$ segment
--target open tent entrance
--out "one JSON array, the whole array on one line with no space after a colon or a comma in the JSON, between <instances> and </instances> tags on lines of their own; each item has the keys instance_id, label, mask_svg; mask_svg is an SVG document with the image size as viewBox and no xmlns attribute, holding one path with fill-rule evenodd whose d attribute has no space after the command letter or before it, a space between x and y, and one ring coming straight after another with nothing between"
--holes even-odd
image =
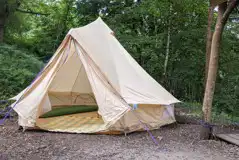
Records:
<instances>
[{"instance_id":1,"label":"open tent entrance","mask_svg":"<svg viewBox=\"0 0 239 160\"><path fill-rule=\"evenodd\" d=\"M65 59L62 64L58 69L56 73L49 86L48 93L49 100L51 105L51 111L45 113L40 115L36 123L37 127L47 130L56 131L63 131L65 130L73 132L94 132L100 130L105 127L104 122L102 118L98 113L98 106L88 78L86 72L85 68L75 48L73 40L70 40L67 46L63 52L65 52Z\"/></svg>"},{"instance_id":2,"label":"open tent entrance","mask_svg":"<svg viewBox=\"0 0 239 160\"><path fill-rule=\"evenodd\" d=\"M69 51L67 59L66 59L64 64L60 67L50 85L48 92L48 93L52 107L66 106L71 105L69 106L76 105L97 105L91 86L89 81L84 67L80 59L73 46L71 45L70 51Z\"/></svg>"}]
</instances>

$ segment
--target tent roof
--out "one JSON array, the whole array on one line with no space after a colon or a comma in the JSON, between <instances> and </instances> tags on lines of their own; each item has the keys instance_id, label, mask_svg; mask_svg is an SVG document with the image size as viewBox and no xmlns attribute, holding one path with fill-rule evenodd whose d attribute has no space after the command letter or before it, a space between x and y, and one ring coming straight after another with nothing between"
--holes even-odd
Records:
<instances>
[{"instance_id":1,"label":"tent roof","mask_svg":"<svg viewBox=\"0 0 239 160\"><path fill-rule=\"evenodd\" d=\"M126 101L127 103L160 104L167 104L165 105L180 102L175 98L157 82L137 63L112 34L112 30L105 24L101 18L99 18L91 23L83 27L71 29L68 34L74 38L82 48L90 57L95 63L103 74L104 74L108 81Z\"/></svg>"}]
</instances>

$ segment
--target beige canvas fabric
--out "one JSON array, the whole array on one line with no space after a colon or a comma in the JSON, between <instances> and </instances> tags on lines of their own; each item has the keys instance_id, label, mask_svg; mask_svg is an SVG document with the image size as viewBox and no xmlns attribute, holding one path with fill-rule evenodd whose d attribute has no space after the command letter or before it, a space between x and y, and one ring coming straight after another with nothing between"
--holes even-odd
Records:
<instances>
[{"instance_id":1,"label":"beige canvas fabric","mask_svg":"<svg viewBox=\"0 0 239 160\"><path fill-rule=\"evenodd\" d=\"M26 127L34 127L39 116L51 110L53 106L90 104L97 104L99 108L98 112L101 116L106 126L101 130L107 130L111 129L118 130L129 130L133 131L143 127L135 126L139 118L151 128L157 128L164 124L175 122L173 111L173 104L179 101L154 80L129 54L112 34L112 30L103 22L101 18L99 18L85 27L71 29L56 52L48 63L39 77L28 87L13 99L19 100L14 109L19 114L19 124ZM135 104L146 105L146 107L141 107L133 112L128 104ZM164 115L168 118L161 119Z\"/></svg>"},{"instance_id":2,"label":"beige canvas fabric","mask_svg":"<svg viewBox=\"0 0 239 160\"><path fill-rule=\"evenodd\" d=\"M146 105L148 106L143 105L139 105L138 109L134 110L131 110L125 114L122 118L109 128L109 130L115 130L125 132L125 133L140 130L145 130L145 127L152 129L156 129L164 125L169 124L175 122L174 111L174 106L172 105L168 106L152 105ZM138 122L141 121L142 123Z\"/></svg>"},{"instance_id":3,"label":"beige canvas fabric","mask_svg":"<svg viewBox=\"0 0 239 160\"><path fill-rule=\"evenodd\" d=\"M99 18L94 22L84 27L78 29L74 29L70 30L69 34L83 47L85 51L91 58L99 67L102 73L106 76L108 80L127 103L148 104L163 104L168 105L179 101L175 98L159 84L136 62L111 33L112 32L108 26Z\"/></svg>"}]
</instances>

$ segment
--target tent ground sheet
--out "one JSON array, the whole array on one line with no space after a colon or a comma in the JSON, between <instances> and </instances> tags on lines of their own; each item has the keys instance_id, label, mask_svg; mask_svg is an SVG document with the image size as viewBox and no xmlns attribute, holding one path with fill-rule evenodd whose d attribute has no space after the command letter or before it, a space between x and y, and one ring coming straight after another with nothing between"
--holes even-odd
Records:
<instances>
[{"instance_id":1,"label":"tent ground sheet","mask_svg":"<svg viewBox=\"0 0 239 160\"><path fill-rule=\"evenodd\" d=\"M107 130L103 120L97 112L98 111L93 111L95 112L90 112L80 113L68 115L54 117L46 118L39 118L36 123L36 125L39 129L56 132L61 132L80 133L93 133L112 134L120 134L120 132L108 131Z\"/></svg>"}]
</instances>

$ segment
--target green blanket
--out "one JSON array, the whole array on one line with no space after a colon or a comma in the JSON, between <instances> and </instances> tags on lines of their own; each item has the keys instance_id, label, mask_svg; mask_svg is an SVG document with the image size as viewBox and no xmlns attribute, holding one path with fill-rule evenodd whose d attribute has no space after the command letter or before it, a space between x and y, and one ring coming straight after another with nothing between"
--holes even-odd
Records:
<instances>
[{"instance_id":1,"label":"green blanket","mask_svg":"<svg viewBox=\"0 0 239 160\"><path fill-rule=\"evenodd\" d=\"M98 110L98 106L94 106L82 105L78 105L76 106L63 106L60 108L55 108L48 112L40 116L40 118L46 118L60 116L79 113L89 112L96 111Z\"/></svg>"}]
</instances>

